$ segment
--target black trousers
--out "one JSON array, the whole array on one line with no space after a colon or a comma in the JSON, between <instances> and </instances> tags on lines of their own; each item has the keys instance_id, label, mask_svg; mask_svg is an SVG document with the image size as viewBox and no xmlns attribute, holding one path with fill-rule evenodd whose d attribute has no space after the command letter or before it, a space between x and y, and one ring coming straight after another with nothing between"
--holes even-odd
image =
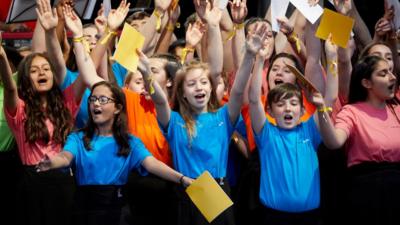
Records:
<instances>
[{"instance_id":1,"label":"black trousers","mask_svg":"<svg viewBox=\"0 0 400 225\"><path fill-rule=\"evenodd\" d=\"M17 196L17 182L21 175L22 165L20 161L16 147L15 148L6 152L0 152L0 200L3 208L0 212L0 224L8 224L12 225L16 223L17 212L19 212L16 202Z\"/></svg>"},{"instance_id":2,"label":"black trousers","mask_svg":"<svg viewBox=\"0 0 400 225\"><path fill-rule=\"evenodd\" d=\"M210 223L204 217L193 203L187 194L182 186L176 184L175 189L178 200L177 215L177 225L233 225L235 224L233 208L232 206L226 210L217 217ZM230 188L228 182L224 179L222 183L218 178L217 180L221 187L229 197L230 193Z\"/></svg>"},{"instance_id":3,"label":"black trousers","mask_svg":"<svg viewBox=\"0 0 400 225\"><path fill-rule=\"evenodd\" d=\"M24 166L20 180L18 184L17 194L17 199L18 211L21 215L17 217L18 224L25 225L70 225L72 212L73 198L75 190L75 184L74 179L69 170L52 170L38 173L34 166Z\"/></svg>"},{"instance_id":4,"label":"black trousers","mask_svg":"<svg viewBox=\"0 0 400 225\"><path fill-rule=\"evenodd\" d=\"M176 199L173 188L175 184L171 182L150 174L146 176L142 176L135 171L130 174L127 184L123 188L123 194L127 204L129 205L129 209L130 215L123 215L123 224L146 225L171 224L176 224L176 217L174 213L176 208Z\"/></svg>"},{"instance_id":5,"label":"black trousers","mask_svg":"<svg viewBox=\"0 0 400 225\"><path fill-rule=\"evenodd\" d=\"M263 218L262 223L259 224L268 225L319 225L321 224L320 215L319 209L317 209L309 211L297 213L286 212L275 210L270 208L264 207L262 212Z\"/></svg>"},{"instance_id":6,"label":"black trousers","mask_svg":"<svg viewBox=\"0 0 400 225\"><path fill-rule=\"evenodd\" d=\"M363 164L353 166L349 168L349 189L347 197L347 203L348 207L346 216L349 220L349 224L385 225L400 224L400 163L361 163Z\"/></svg>"},{"instance_id":7,"label":"black trousers","mask_svg":"<svg viewBox=\"0 0 400 225\"><path fill-rule=\"evenodd\" d=\"M122 203L121 187L112 185L89 185L85 186L77 186L76 198L74 206L74 225L118 225L120 220L121 211Z\"/></svg>"}]
</instances>

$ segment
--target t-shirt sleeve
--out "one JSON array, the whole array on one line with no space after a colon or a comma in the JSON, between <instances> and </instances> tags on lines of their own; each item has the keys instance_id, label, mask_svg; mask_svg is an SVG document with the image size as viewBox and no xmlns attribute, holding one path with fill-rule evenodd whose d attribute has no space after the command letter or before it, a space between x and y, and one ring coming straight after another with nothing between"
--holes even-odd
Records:
<instances>
[{"instance_id":1,"label":"t-shirt sleeve","mask_svg":"<svg viewBox=\"0 0 400 225\"><path fill-rule=\"evenodd\" d=\"M241 114L236 125L235 129L243 138L247 139L246 125L244 120Z\"/></svg>"},{"instance_id":2,"label":"t-shirt sleeve","mask_svg":"<svg viewBox=\"0 0 400 225\"><path fill-rule=\"evenodd\" d=\"M342 130L346 133L347 137L349 137L355 125L355 118L356 118L353 111L351 110L350 106L347 105L342 108L342 109L337 115L335 121L335 128L341 129Z\"/></svg>"},{"instance_id":3,"label":"t-shirt sleeve","mask_svg":"<svg viewBox=\"0 0 400 225\"><path fill-rule=\"evenodd\" d=\"M139 173L143 176L147 175L148 173L147 171L142 165L143 160L147 157L152 156L151 154L146 148L141 140L135 137L131 136L131 149L130 168L133 169L137 169Z\"/></svg>"},{"instance_id":4,"label":"t-shirt sleeve","mask_svg":"<svg viewBox=\"0 0 400 225\"><path fill-rule=\"evenodd\" d=\"M240 117L238 117L234 123L231 122L229 114L228 106L227 104L218 110L218 113L223 119L227 125L227 129L229 135L232 135L238 123Z\"/></svg>"},{"instance_id":5,"label":"t-shirt sleeve","mask_svg":"<svg viewBox=\"0 0 400 225\"><path fill-rule=\"evenodd\" d=\"M254 139L259 150L263 149L262 147L266 142L267 144L269 132L270 126L274 126L266 119L264 125L261 130L257 135L253 128Z\"/></svg>"},{"instance_id":6,"label":"t-shirt sleeve","mask_svg":"<svg viewBox=\"0 0 400 225\"><path fill-rule=\"evenodd\" d=\"M72 133L68 135L65 143L63 149L64 151L68 151L69 152L73 155L74 159L75 159L78 153L78 150L80 145L83 141L82 137L79 136L78 133Z\"/></svg>"},{"instance_id":7,"label":"t-shirt sleeve","mask_svg":"<svg viewBox=\"0 0 400 225\"><path fill-rule=\"evenodd\" d=\"M17 107L15 115L12 115L7 107L4 107L4 114L9 127L13 130L16 131L18 131L20 127L22 131L24 125L24 123L23 125L25 112L24 109L25 105L23 101L20 99L18 99L16 109Z\"/></svg>"},{"instance_id":8,"label":"t-shirt sleeve","mask_svg":"<svg viewBox=\"0 0 400 225\"><path fill-rule=\"evenodd\" d=\"M77 78L79 74L77 73L79 72L74 72L67 69L66 72L66 76L65 76L63 81L61 85L60 84L60 89L63 91L69 87Z\"/></svg>"},{"instance_id":9,"label":"t-shirt sleeve","mask_svg":"<svg viewBox=\"0 0 400 225\"><path fill-rule=\"evenodd\" d=\"M115 62L112 64L112 68L115 78L115 79L119 87L123 87L125 78L128 71L121 65L117 62Z\"/></svg>"},{"instance_id":10,"label":"t-shirt sleeve","mask_svg":"<svg viewBox=\"0 0 400 225\"><path fill-rule=\"evenodd\" d=\"M171 110L170 116L170 120L167 126L165 128L158 120L157 118L158 123L159 127L161 130L163 134L167 140L171 140L173 135L173 128L177 122L180 116L179 113L176 112ZM183 123L182 125L184 125ZM184 124L184 121L183 122Z\"/></svg>"}]
</instances>

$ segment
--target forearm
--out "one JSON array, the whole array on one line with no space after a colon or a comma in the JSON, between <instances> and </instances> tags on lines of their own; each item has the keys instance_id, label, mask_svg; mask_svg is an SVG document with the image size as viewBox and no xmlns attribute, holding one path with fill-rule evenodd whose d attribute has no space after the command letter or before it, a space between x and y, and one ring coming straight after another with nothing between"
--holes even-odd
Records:
<instances>
[{"instance_id":1,"label":"forearm","mask_svg":"<svg viewBox=\"0 0 400 225\"><path fill-rule=\"evenodd\" d=\"M49 56L50 61L52 62L55 67L55 77L57 84L61 84L64 80L64 78L66 74L66 67L63 54L59 43L57 37L56 29L54 27L53 29L47 30L45 36L47 52Z\"/></svg>"},{"instance_id":2,"label":"forearm","mask_svg":"<svg viewBox=\"0 0 400 225\"><path fill-rule=\"evenodd\" d=\"M50 158L50 169L54 169L68 167L70 164L72 160L72 154L68 152L63 151L56 155Z\"/></svg>"},{"instance_id":3,"label":"forearm","mask_svg":"<svg viewBox=\"0 0 400 225\"><path fill-rule=\"evenodd\" d=\"M338 91L339 89L338 95L342 98L347 99L348 97L349 88L350 84L352 68L351 59L351 53L349 48L343 49L345 48L338 47L338 74L339 78L338 85Z\"/></svg>"},{"instance_id":4,"label":"forearm","mask_svg":"<svg viewBox=\"0 0 400 225\"><path fill-rule=\"evenodd\" d=\"M324 78L322 74L320 63L321 47L321 43L319 39L315 37L317 23L313 25L312 26L309 22L307 25L306 32L307 54L307 60L305 70L305 75L312 83L317 88L319 92L324 93L325 91L325 83Z\"/></svg>"},{"instance_id":5,"label":"forearm","mask_svg":"<svg viewBox=\"0 0 400 225\"><path fill-rule=\"evenodd\" d=\"M207 45L208 43L207 50L208 60L210 67L210 73L212 77L215 81L219 81L217 79L221 74L223 67L223 48L221 34L220 30L219 25L210 25L208 26Z\"/></svg>"},{"instance_id":6,"label":"forearm","mask_svg":"<svg viewBox=\"0 0 400 225\"><path fill-rule=\"evenodd\" d=\"M37 19L36 24L33 34L32 41L32 52L37 52L41 53L46 52L46 45L43 41L45 38L45 32L39 20L38 21Z\"/></svg>"},{"instance_id":7,"label":"forearm","mask_svg":"<svg viewBox=\"0 0 400 225\"><path fill-rule=\"evenodd\" d=\"M95 68L91 58L86 54L86 51L81 41L74 41L74 51L76 59L76 62L79 70L80 76L82 76L83 80L86 85L86 86L91 87L96 83L105 80L98 76L96 72L96 68Z\"/></svg>"},{"instance_id":8,"label":"forearm","mask_svg":"<svg viewBox=\"0 0 400 225\"><path fill-rule=\"evenodd\" d=\"M350 15L355 21L353 29L354 33L354 37L357 41L362 47L363 48L367 45L372 41L372 38L367 26L359 14L358 11L355 6L354 1L352 7L352 10L350 11Z\"/></svg>"},{"instance_id":9,"label":"forearm","mask_svg":"<svg viewBox=\"0 0 400 225\"><path fill-rule=\"evenodd\" d=\"M181 177L184 175L172 169L166 165L162 162L156 159L152 156L148 156L150 157L146 157L142 164L146 169L147 171L164 179L167 180L171 181L175 183L180 183Z\"/></svg>"},{"instance_id":10,"label":"forearm","mask_svg":"<svg viewBox=\"0 0 400 225\"><path fill-rule=\"evenodd\" d=\"M242 61L245 43L245 32L243 28L242 29L238 29L237 28L236 33L232 40L232 52L234 66L235 65L239 65L241 61ZM235 70L237 70L237 66L236 66Z\"/></svg>"}]
</instances>

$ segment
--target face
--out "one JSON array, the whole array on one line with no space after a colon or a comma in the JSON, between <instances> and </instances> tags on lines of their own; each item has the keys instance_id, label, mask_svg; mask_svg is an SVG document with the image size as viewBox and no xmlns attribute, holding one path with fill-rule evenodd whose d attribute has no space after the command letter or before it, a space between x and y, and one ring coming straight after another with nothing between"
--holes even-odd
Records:
<instances>
[{"instance_id":1,"label":"face","mask_svg":"<svg viewBox=\"0 0 400 225\"><path fill-rule=\"evenodd\" d=\"M270 89L272 89L277 85L284 83L290 83L295 84L296 80L295 76L285 64L285 63L294 67L295 67L295 63L290 59L285 57L281 57L277 59L276 59L272 65L271 64L271 69L268 78L268 84Z\"/></svg>"},{"instance_id":2,"label":"face","mask_svg":"<svg viewBox=\"0 0 400 225\"><path fill-rule=\"evenodd\" d=\"M146 24L148 17L143 18L145 19L140 19L132 20L130 24L132 26L136 29L137 29L141 28L144 24Z\"/></svg>"},{"instance_id":3,"label":"face","mask_svg":"<svg viewBox=\"0 0 400 225\"><path fill-rule=\"evenodd\" d=\"M174 55L178 57L180 60L182 57L182 53L183 47L179 46L177 46L174 50Z\"/></svg>"},{"instance_id":4,"label":"face","mask_svg":"<svg viewBox=\"0 0 400 225\"><path fill-rule=\"evenodd\" d=\"M193 109L198 113L207 112L208 108L207 107L211 94L212 87L209 78L203 69L197 68L188 71L185 77L183 84L183 95Z\"/></svg>"},{"instance_id":5,"label":"face","mask_svg":"<svg viewBox=\"0 0 400 225\"><path fill-rule=\"evenodd\" d=\"M144 95L148 96L148 94L146 90L145 89L144 83L142 75L139 71L135 71L137 72L132 73L132 77L130 81L127 86L131 90L142 95Z\"/></svg>"},{"instance_id":6,"label":"face","mask_svg":"<svg viewBox=\"0 0 400 225\"><path fill-rule=\"evenodd\" d=\"M111 91L108 87L104 85L100 85L95 88L92 93L90 98L94 98L89 100L90 108L90 112L92 116L94 123L99 127L112 127L113 122L116 114L120 113L120 109L116 105Z\"/></svg>"},{"instance_id":7,"label":"face","mask_svg":"<svg viewBox=\"0 0 400 225\"><path fill-rule=\"evenodd\" d=\"M271 105L270 113L276 120L277 124L280 128L287 129L291 129L298 125L302 112L302 110L299 97L293 96L291 98L285 99L281 98L278 102L273 102Z\"/></svg>"},{"instance_id":8,"label":"face","mask_svg":"<svg viewBox=\"0 0 400 225\"><path fill-rule=\"evenodd\" d=\"M30 69L30 75L31 81L35 91L39 92L40 93L44 93L48 91L52 88L53 84L53 73L50 66L49 62L44 58L40 56L36 56L32 61Z\"/></svg>"},{"instance_id":9,"label":"face","mask_svg":"<svg viewBox=\"0 0 400 225\"><path fill-rule=\"evenodd\" d=\"M377 45L373 45L375 46L371 47L368 53L370 54L368 55L373 55L381 57L387 60L390 70L391 71L393 72L394 65L392 53L390 49L387 46L379 44Z\"/></svg>"},{"instance_id":10,"label":"face","mask_svg":"<svg viewBox=\"0 0 400 225\"><path fill-rule=\"evenodd\" d=\"M91 51L94 47L95 47L98 40L98 33L96 28L91 26L83 29L83 32L85 40L88 42Z\"/></svg>"},{"instance_id":11,"label":"face","mask_svg":"<svg viewBox=\"0 0 400 225\"><path fill-rule=\"evenodd\" d=\"M167 63L167 61L166 59L154 58L150 58L149 60L150 64L150 68L153 74L154 78L165 91L166 93L166 88L168 83L167 74L166 70L165 72L165 67Z\"/></svg>"},{"instance_id":12,"label":"face","mask_svg":"<svg viewBox=\"0 0 400 225\"><path fill-rule=\"evenodd\" d=\"M366 87L367 88L369 97L377 98L378 99L382 101L388 100L394 97L395 91L396 78L392 72L391 73L389 65L386 61L380 60L376 68L372 74L370 80L364 79L362 80L364 87Z\"/></svg>"}]
</instances>

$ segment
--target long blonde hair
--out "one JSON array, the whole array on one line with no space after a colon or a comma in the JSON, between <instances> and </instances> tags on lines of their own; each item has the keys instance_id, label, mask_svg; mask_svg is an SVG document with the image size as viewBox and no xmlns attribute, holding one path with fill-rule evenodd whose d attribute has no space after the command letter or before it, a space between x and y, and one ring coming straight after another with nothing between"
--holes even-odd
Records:
<instances>
[{"instance_id":1,"label":"long blonde hair","mask_svg":"<svg viewBox=\"0 0 400 225\"><path fill-rule=\"evenodd\" d=\"M217 97L216 92L216 88L217 84L214 83L212 78L210 72L208 64L201 62L197 60L192 60L184 65L177 73L174 80L173 98L172 96L173 104L173 110L178 111L183 118L186 124L187 133L189 137L189 140L196 136L195 123L196 123L195 116L196 118L195 112L187 100L184 96L184 82L187 75L189 71L196 69L202 69L206 73L209 80L211 84L211 95L207 105L208 112L215 112L220 106Z\"/></svg>"}]
</instances>

